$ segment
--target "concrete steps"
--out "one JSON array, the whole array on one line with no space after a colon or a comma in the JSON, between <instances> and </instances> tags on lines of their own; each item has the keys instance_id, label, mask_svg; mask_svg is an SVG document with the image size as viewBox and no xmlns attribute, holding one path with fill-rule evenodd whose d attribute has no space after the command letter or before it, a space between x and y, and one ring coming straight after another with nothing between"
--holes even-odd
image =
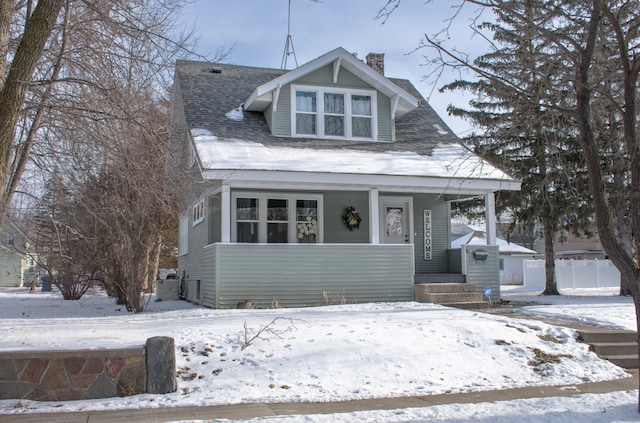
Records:
<instances>
[{"instance_id":1,"label":"concrete steps","mask_svg":"<svg viewBox=\"0 0 640 423\"><path fill-rule=\"evenodd\" d=\"M419 283L415 285L415 298L416 302L432 303L441 305L466 309L485 309L489 307L489 303L483 300L483 294L476 291L474 286L466 283L448 283Z\"/></svg>"},{"instance_id":2,"label":"concrete steps","mask_svg":"<svg viewBox=\"0 0 640 423\"><path fill-rule=\"evenodd\" d=\"M585 343L589 344L591 350L600 356L623 368L630 369L636 369L640 368L640 360L638 354L638 335L635 331L595 329L579 330L579 340Z\"/></svg>"}]
</instances>

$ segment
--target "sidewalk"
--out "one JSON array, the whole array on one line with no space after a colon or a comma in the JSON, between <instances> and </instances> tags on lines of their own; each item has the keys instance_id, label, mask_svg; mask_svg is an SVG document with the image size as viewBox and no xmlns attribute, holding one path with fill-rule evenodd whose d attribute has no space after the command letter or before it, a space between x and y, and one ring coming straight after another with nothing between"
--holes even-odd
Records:
<instances>
[{"instance_id":1,"label":"sidewalk","mask_svg":"<svg viewBox=\"0 0 640 423\"><path fill-rule=\"evenodd\" d=\"M174 408L76 412L70 413L52 413L1 415L0 420L4 422L29 423L111 423L127 421L132 422L147 422L151 423L186 420L209 420L220 419L237 420L273 416L342 413L369 410L388 410L415 407L426 407L445 404L478 403L531 398L556 397L565 397L580 394L593 393L597 394L638 389L639 384L638 371L633 371L630 378L608 381L562 386L536 386L493 391L392 398L370 399L317 403L255 403L231 405L179 407Z\"/></svg>"}]
</instances>

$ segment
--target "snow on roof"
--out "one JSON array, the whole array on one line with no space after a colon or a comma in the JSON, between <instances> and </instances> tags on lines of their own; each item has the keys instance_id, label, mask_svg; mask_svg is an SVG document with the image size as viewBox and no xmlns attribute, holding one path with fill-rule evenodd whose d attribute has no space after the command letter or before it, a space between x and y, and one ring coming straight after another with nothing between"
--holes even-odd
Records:
<instances>
[{"instance_id":1,"label":"snow on roof","mask_svg":"<svg viewBox=\"0 0 640 423\"><path fill-rule=\"evenodd\" d=\"M476 179L497 180L520 185L517 181L487 162L476 156L459 144L440 143L429 156L418 154L414 152L379 152L342 149L341 150L302 148L275 146L268 147L262 143L237 139L225 139L214 136L209 131L201 129L190 129L203 170L253 170L355 174L429 177L464 179Z\"/></svg>"},{"instance_id":2,"label":"snow on roof","mask_svg":"<svg viewBox=\"0 0 640 423\"><path fill-rule=\"evenodd\" d=\"M459 248L463 245L487 245L486 234L484 231L475 230L451 242L451 248ZM509 242L500 238L496 238L496 244L499 248L499 252L503 254L538 254L537 252L517 244Z\"/></svg>"}]
</instances>

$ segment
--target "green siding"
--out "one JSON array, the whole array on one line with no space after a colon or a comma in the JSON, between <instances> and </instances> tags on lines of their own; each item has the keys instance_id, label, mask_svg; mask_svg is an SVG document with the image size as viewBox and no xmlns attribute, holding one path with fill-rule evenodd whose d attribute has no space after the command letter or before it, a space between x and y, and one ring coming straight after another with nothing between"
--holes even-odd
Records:
<instances>
[{"instance_id":1,"label":"green siding","mask_svg":"<svg viewBox=\"0 0 640 423\"><path fill-rule=\"evenodd\" d=\"M383 301L410 301L413 297L413 277L412 246L405 245L331 244L309 244L305 245L283 244L217 244L216 248L218 308L235 308L240 301L251 300L257 308L269 307L276 302L281 307L298 307L323 305L329 303L353 303Z\"/></svg>"},{"instance_id":2,"label":"green siding","mask_svg":"<svg viewBox=\"0 0 640 423\"><path fill-rule=\"evenodd\" d=\"M300 78L294 82L294 84L307 85L318 85L330 87L331 86L343 88L372 89L371 86L344 68L341 68L338 75L337 83L333 84L333 64L330 64Z\"/></svg>"},{"instance_id":3,"label":"green siding","mask_svg":"<svg viewBox=\"0 0 640 423\"><path fill-rule=\"evenodd\" d=\"M394 122L391 118L391 104L390 99L378 91L377 100L378 118L377 122L378 128L378 141L393 141L393 126Z\"/></svg>"},{"instance_id":4,"label":"green siding","mask_svg":"<svg viewBox=\"0 0 640 423\"><path fill-rule=\"evenodd\" d=\"M204 280L211 278L211 274L207 273L206 269L203 265L206 261L207 252L205 246L209 245L211 238L215 238L215 233L219 234L220 230L219 215L217 218L213 201L209 198L205 203L207 206L207 212L205 220L193 226L192 213L192 204L188 206L187 213L189 220L188 228L189 232L188 237L188 254L180 255L178 262L179 271L185 271L186 285L186 291L191 300L195 302L201 302L196 297L196 281L201 279L201 288ZM182 273L178 275L181 277Z\"/></svg>"},{"instance_id":5,"label":"green siding","mask_svg":"<svg viewBox=\"0 0 640 423\"><path fill-rule=\"evenodd\" d=\"M369 196L368 192L343 191L333 191L324 193L324 243L367 243L370 241L369 220ZM355 207L360 213L362 220L359 228L351 231L343 224L342 217L345 209L350 206Z\"/></svg>"},{"instance_id":6,"label":"green siding","mask_svg":"<svg viewBox=\"0 0 640 423\"><path fill-rule=\"evenodd\" d=\"M216 282L216 244L205 247L203 261L201 265L203 272L206 276L203 277L201 281L200 302L202 305L213 308L217 308L217 297L216 290L217 286Z\"/></svg>"},{"instance_id":7,"label":"green siding","mask_svg":"<svg viewBox=\"0 0 640 423\"><path fill-rule=\"evenodd\" d=\"M207 218L209 234L208 244L219 242L221 241L221 217L220 198L216 196L209 199L208 210L208 218Z\"/></svg>"},{"instance_id":8,"label":"green siding","mask_svg":"<svg viewBox=\"0 0 640 423\"><path fill-rule=\"evenodd\" d=\"M272 118L272 109L270 106L265 112L266 116L268 113L267 119L270 123L273 135L286 137L291 136L291 89L290 85L284 85L281 89L277 105L277 111L275 115L275 119Z\"/></svg>"},{"instance_id":9,"label":"green siding","mask_svg":"<svg viewBox=\"0 0 640 423\"><path fill-rule=\"evenodd\" d=\"M498 247L494 245L465 245L462 249L464 268L464 272L466 276L467 283L475 285L477 291L482 292L487 286L492 289L491 301L499 301L500 297L499 256ZM475 259L473 253L477 251L487 251L489 254L486 260L479 260Z\"/></svg>"}]
</instances>

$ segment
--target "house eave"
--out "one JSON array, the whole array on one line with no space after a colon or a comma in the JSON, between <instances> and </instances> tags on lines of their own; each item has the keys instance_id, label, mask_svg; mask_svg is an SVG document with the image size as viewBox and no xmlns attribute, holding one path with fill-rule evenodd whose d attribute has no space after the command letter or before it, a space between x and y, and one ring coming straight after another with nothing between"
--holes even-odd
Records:
<instances>
[{"instance_id":1,"label":"house eave","mask_svg":"<svg viewBox=\"0 0 640 423\"><path fill-rule=\"evenodd\" d=\"M446 178L438 177L410 176L365 174L351 174L308 172L246 170L230 169L203 170L202 177L207 180L221 180L223 184L238 188L269 189L279 189L344 190L367 190L373 188L383 191L388 191L412 193L433 193L451 196L468 196L481 195L502 190L520 190L520 182L515 180Z\"/></svg>"}]
</instances>

